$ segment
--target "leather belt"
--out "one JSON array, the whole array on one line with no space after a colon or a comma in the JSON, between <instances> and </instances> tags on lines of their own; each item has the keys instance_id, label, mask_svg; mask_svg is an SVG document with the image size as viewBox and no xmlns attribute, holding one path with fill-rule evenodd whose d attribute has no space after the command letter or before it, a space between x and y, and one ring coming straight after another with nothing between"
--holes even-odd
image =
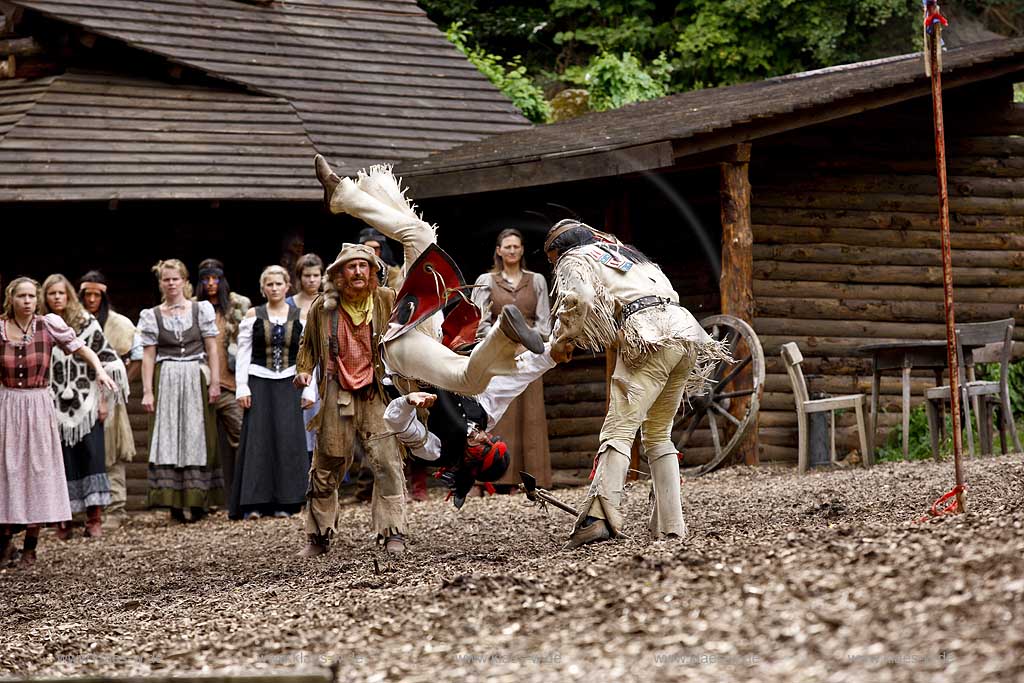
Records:
<instances>
[{"instance_id":1,"label":"leather belt","mask_svg":"<svg viewBox=\"0 0 1024 683\"><path fill-rule=\"evenodd\" d=\"M677 305L669 299L652 295L639 298L628 303L622 307L620 318L618 322L620 328L628 317L640 311L656 306L673 305Z\"/></svg>"}]
</instances>

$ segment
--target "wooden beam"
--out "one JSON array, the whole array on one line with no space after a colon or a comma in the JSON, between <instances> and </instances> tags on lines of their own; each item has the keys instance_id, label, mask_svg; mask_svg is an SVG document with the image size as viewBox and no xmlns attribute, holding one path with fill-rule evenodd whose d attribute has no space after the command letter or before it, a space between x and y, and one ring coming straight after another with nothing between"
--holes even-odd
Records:
<instances>
[{"instance_id":1,"label":"wooden beam","mask_svg":"<svg viewBox=\"0 0 1024 683\"><path fill-rule=\"evenodd\" d=\"M739 144L732 147L731 154L734 161L721 163L721 183L722 263L720 282L720 289L722 312L739 318L753 325L754 304L753 293L753 236L751 220L751 187L749 177L751 144ZM757 424L750 435L740 447L736 457L749 465L758 465ZM740 398L732 402L730 412L741 418L746 412L750 398ZM751 369L749 365L737 379L739 386L744 386L752 381Z\"/></svg>"},{"instance_id":2,"label":"wooden beam","mask_svg":"<svg viewBox=\"0 0 1024 683\"><path fill-rule=\"evenodd\" d=\"M26 56L38 54L42 52L42 47L31 37L25 37L21 38L12 38L0 40L0 55L9 55Z\"/></svg>"},{"instance_id":3,"label":"wooden beam","mask_svg":"<svg viewBox=\"0 0 1024 683\"><path fill-rule=\"evenodd\" d=\"M473 168L429 175L405 175L404 180L410 188L411 195L419 199L469 194L508 189L560 183L593 178L614 177L673 166L673 154L671 142L664 141L633 147L595 152L588 151L562 156L551 155L532 160L481 168Z\"/></svg>"}]
</instances>

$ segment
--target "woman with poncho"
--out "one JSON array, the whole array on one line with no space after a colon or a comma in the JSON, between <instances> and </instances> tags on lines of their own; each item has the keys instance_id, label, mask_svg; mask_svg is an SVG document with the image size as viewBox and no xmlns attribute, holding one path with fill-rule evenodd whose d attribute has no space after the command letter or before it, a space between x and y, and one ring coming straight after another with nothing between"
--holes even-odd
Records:
<instances>
[{"instance_id":1,"label":"woman with poncho","mask_svg":"<svg viewBox=\"0 0 1024 683\"><path fill-rule=\"evenodd\" d=\"M85 535L89 537L101 537L102 509L111 503L111 485L106 469L104 422L114 404L124 402L129 390L126 370L120 357L107 341L97 319L83 309L69 280L61 274L53 274L43 282L42 312L58 315L74 330L78 339L95 352L106 372L118 384L118 393L109 400L100 392L95 373L84 360L67 353L58 346L52 348L51 387L56 407L71 513L87 512ZM71 536L71 525L63 522L58 530L58 537L65 540Z\"/></svg>"}]
</instances>

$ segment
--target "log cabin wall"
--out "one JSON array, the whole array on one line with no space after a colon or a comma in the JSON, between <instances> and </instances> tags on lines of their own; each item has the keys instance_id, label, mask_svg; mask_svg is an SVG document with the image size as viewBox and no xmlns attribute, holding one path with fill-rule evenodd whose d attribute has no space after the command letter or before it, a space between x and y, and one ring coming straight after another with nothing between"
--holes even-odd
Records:
<instances>
[{"instance_id":1,"label":"log cabin wall","mask_svg":"<svg viewBox=\"0 0 1024 683\"><path fill-rule=\"evenodd\" d=\"M795 462L797 429L790 383L779 358L781 344L795 340L805 357L804 372L815 376L810 389L834 394L870 393L870 360L855 351L861 344L898 339L945 339L940 243L931 104L929 98L755 142L752 167L753 200L755 327L763 343L767 364L765 393L761 403L762 462ZM956 318L961 323L1012 317L1024 323L1024 164L1019 157L1024 150L1024 107L1013 105L1009 83L947 92L945 101ZM881 387L878 445L899 421L901 406L899 377L884 376ZM839 418L838 444L847 451L858 447L854 419L851 411ZM912 395L916 405L935 380L929 371L913 374ZM1013 337L1024 341L1024 327L1017 326Z\"/></svg>"}]
</instances>

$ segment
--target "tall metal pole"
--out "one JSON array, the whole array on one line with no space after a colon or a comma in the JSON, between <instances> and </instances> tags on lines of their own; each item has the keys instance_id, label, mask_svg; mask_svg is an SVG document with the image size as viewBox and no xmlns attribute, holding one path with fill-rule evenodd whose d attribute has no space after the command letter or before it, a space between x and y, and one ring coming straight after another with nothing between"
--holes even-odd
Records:
<instances>
[{"instance_id":1,"label":"tall metal pole","mask_svg":"<svg viewBox=\"0 0 1024 683\"><path fill-rule=\"evenodd\" d=\"M954 312L950 233L942 100L941 67L941 23L934 21L926 35L926 48L929 57L932 95L936 153L943 275L944 301L947 343L947 358L950 377L950 398L952 418L952 429L956 487L956 507L949 512L965 512L963 488L961 419L960 406L960 387ZM928 17L926 5L926 22Z\"/></svg>"}]
</instances>

